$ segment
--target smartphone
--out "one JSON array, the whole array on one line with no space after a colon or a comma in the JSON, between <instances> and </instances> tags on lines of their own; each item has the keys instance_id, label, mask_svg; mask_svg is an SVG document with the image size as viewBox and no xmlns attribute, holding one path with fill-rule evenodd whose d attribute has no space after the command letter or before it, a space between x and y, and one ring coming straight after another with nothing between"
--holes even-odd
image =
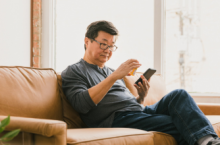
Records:
<instances>
[{"instance_id":1,"label":"smartphone","mask_svg":"<svg viewBox=\"0 0 220 145\"><path fill-rule=\"evenodd\" d=\"M156 71L157 70L153 69L149 68L143 75L148 81L149 79ZM143 83L142 82L142 78L141 77L134 83L138 85L139 82Z\"/></svg>"}]
</instances>

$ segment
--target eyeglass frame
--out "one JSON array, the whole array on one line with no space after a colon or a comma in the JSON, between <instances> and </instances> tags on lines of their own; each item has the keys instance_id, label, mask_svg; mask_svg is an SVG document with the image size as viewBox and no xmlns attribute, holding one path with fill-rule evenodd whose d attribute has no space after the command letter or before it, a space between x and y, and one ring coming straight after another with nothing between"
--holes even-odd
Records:
<instances>
[{"instance_id":1,"label":"eyeglass frame","mask_svg":"<svg viewBox=\"0 0 220 145\"><path fill-rule=\"evenodd\" d=\"M115 50L111 50L110 47L112 47L104 43L101 43L96 40L91 38L91 40L92 40L98 43L99 45L100 43L100 49L105 50L107 50L109 48L109 49L111 52L115 52L116 51L118 47L115 45L113 47L114 47L117 48ZM106 49L102 49L101 46L103 44L107 45Z\"/></svg>"}]
</instances>

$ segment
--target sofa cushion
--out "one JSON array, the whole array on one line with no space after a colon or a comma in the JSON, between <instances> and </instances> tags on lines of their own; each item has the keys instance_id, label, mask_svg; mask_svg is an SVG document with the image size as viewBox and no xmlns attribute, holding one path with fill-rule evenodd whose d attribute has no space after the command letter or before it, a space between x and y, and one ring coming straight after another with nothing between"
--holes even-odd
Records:
<instances>
[{"instance_id":1,"label":"sofa cushion","mask_svg":"<svg viewBox=\"0 0 220 145\"><path fill-rule=\"evenodd\" d=\"M125 128L87 128L89 129L83 128L85 129L68 129L67 132L67 143L71 145L87 145L87 144L91 145L102 144L109 145L113 144L128 145L135 145L133 144L142 145L146 145L144 144L151 145L157 145L161 144L166 145L177 145L177 143L173 137L167 134L159 132L149 131L149 132L137 129ZM206 115L206 116L209 120L213 126L216 133L220 136L220 116L218 115Z\"/></svg>"},{"instance_id":2,"label":"sofa cushion","mask_svg":"<svg viewBox=\"0 0 220 145\"><path fill-rule=\"evenodd\" d=\"M57 73L58 83L59 84L60 96L62 100L63 112L63 118L64 120L67 124L67 128L82 128L86 127L86 126L81 119L79 115L73 108L68 101L66 97L63 92L62 87L62 82L61 73Z\"/></svg>"},{"instance_id":3,"label":"sofa cushion","mask_svg":"<svg viewBox=\"0 0 220 145\"><path fill-rule=\"evenodd\" d=\"M0 66L0 115L7 115L23 117L38 118L51 119L62 120L62 107L61 100L59 94L56 72L52 69L41 69L26 67L12 67Z\"/></svg>"},{"instance_id":4,"label":"sofa cushion","mask_svg":"<svg viewBox=\"0 0 220 145\"><path fill-rule=\"evenodd\" d=\"M220 138L220 115L206 115L206 116L211 123L215 131Z\"/></svg>"},{"instance_id":5,"label":"sofa cushion","mask_svg":"<svg viewBox=\"0 0 220 145\"><path fill-rule=\"evenodd\" d=\"M177 145L175 139L171 136L170 135L158 132L149 132L137 129L125 128L91 128L87 129L68 129L67 132L67 143L71 145L87 145L87 144L91 145L95 145L99 144L108 145L116 144L121 145L153 145L157 144L170 145Z\"/></svg>"},{"instance_id":6,"label":"sofa cushion","mask_svg":"<svg viewBox=\"0 0 220 145\"><path fill-rule=\"evenodd\" d=\"M151 105L159 101L162 97L166 95L166 89L165 84L160 75L153 75L150 80L150 88L147 96L145 100L144 101L144 106ZM134 96L138 96L137 90L136 89L133 84L134 84L136 80L140 77L142 73L137 73L133 76L128 76L124 77L124 79L126 86Z\"/></svg>"}]
</instances>

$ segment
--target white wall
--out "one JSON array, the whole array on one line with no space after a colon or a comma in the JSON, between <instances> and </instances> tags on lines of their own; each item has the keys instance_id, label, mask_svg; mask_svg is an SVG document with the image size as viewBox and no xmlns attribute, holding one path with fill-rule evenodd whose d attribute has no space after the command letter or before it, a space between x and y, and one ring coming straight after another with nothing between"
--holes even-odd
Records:
<instances>
[{"instance_id":1,"label":"white wall","mask_svg":"<svg viewBox=\"0 0 220 145\"><path fill-rule=\"evenodd\" d=\"M107 20L112 22L116 27L119 31L119 37L116 43L119 49L114 52L110 61L106 65L112 68L116 69L122 63L128 59L133 58L138 59L142 65L137 71L144 72L148 68L153 66L153 57L154 53L153 49L154 43L154 0L137 0L139 1L131 0L118 0L106 1L104 2L101 0L57 0L56 7L56 40L55 44L56 54L56 71L60 72L60 71L64 70L67 66L77 62L83 57L85 51L84 48L84 40L86 28L91 22L99 20Z\"/></svg>"},{"instance_id":2,"label":"white wall","mask_svg":"<svg viewBox=\"0 0 220 145\"><path fill-rule=\"evenodd\" d=\"M0 65L7 66L30 66L30 0L0 0Z\"/></svg>"}]
</instances>

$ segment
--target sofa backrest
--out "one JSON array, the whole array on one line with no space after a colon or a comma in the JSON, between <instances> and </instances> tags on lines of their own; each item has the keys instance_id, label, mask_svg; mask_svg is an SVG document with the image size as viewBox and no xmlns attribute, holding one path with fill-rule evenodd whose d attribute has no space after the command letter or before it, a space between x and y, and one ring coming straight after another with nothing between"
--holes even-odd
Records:
<instances>
[{"instance_id":1,"label":"sofa backrest","mask_svg":"<svg viewBox=\"0 0 220 145\"><path fill-rule=\"evenodd\" d=\"M67 124L68 128L81 128L86 127L86 126L80 118L78 113L74 110L68 101L62 90L62 79L60 73L57 73L58 81L60 89L60 95L62 99L63 107L63 112L64 120ZM144 105L151 105L155 103L161 99L166 93L166 90L165 85L162 79L159 75L154 75L151 77L150 84L150 89L148 93L148 95L144 102ZM135 81L139 78L142 73L136 73L135 76L128 76L124 77L124 79L126 86L134 96L137 96L138 94L136 89L133 85Z\"/></svg>"},{"instance_id":2,"label":"sofa backrest","mask_svg":"<svg viewBox=\"0 0 220 145\"><path fill-rule=\"evenodd\" d=\"M62 113L62 105L61 100L59 94L59 90L56 73L53 69L41 69L25 67L12 67L0 66L0 115L7 115L24 117L37 118L50 119L63 120Z\"/></svg>"},{"instance_id":3,"label":"sofa backrest","mask_svg":"<svg viewBox=\"0 0 220 145\"><path fill-rule=\"evenodd\" d=\"M150 80L150 88L147 96L144 101L144 106L151 105L152 105L157 102L167 93L166 90L165 84L161 76L159 75L153 75ZM126 86L134 96L138 96L137 90L136 89L133 84L135 83L135 81L143 74L138 72L133 76L128 76L124 77L124 79Z\"/></svg>"},{"instance_id":4,"label":"sofa backrest","mask_svg":"<svg viewBox=\"0 0 220 145\"><path fill-rule=\"evenodd\" d=\"M82 120L81 119L79 115L73 108L68 101L62 90L62 82L61 73L59 73L61 72L57 73L58 82L60 90L60 96L62 100L63 112L63 118L66 123L67 123L67 127L70 128L85 128L86 126Z\"/></svg>"}]
</instances>

